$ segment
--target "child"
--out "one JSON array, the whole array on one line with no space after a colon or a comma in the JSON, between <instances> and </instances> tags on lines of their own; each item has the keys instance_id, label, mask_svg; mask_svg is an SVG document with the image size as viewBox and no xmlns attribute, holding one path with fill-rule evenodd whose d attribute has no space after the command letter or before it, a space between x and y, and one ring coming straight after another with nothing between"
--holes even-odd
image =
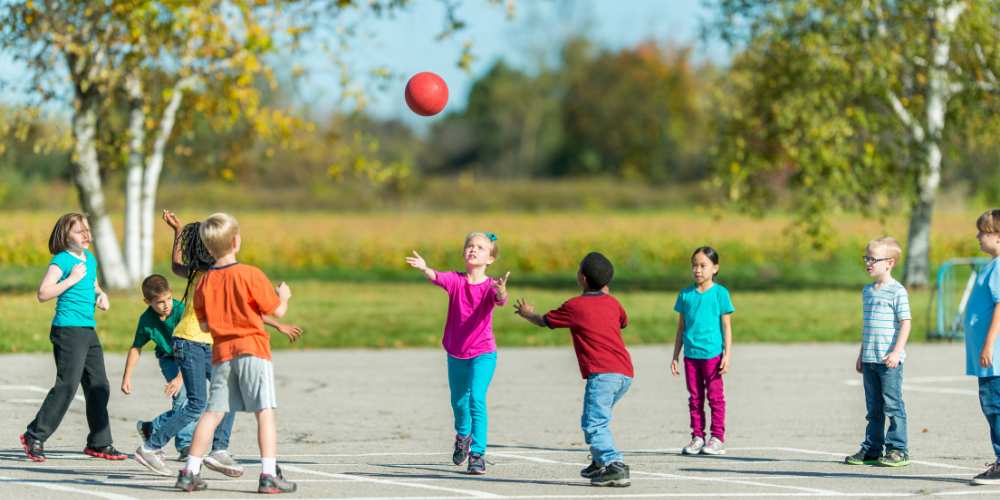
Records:
<instances>
[{"instance_id":1,"label":"child","mask_svg":"<svg viewBox=\"0 0 1000 500\"><path fill-rule=\"evenodd\" d=\"M173 398L172 409L162 413L150 422L137 422L137 429L144 437L144 442L148 440L148 435L153 434L171 420L173 415L182 411L187 401L181 375L174 359L171 345L173 330L181 319L185 309L184 304L174 298L168 282L165 277L153 273L142 282L141 289L145 303L149 306L139 318L132 346L128 353L122 381L121 391L128 396L132 391L131 376L139 360L142 348L151 340L155 346L155 353L162 373L167 383L164 393ZM146 458L153 450L144 451L141 446L136 452L134 459L154 472L164 475L173 474L165 466L159 456ZM174 437L176 449L182 453L189 447L194 428L194 421L179 431Z\"/></svg>"},{"instance_id":2,"label":"child","mask_svg":"<svg viewBox=\"0 0 1000 500\"><path fill-rule=\"evenodd\" d=\"M629 467L623 463L623 456L615 447L609 427L614 406L630 388L634 375L631 359L622 339L621 329L626 327L628 322L626 313L618 301L609 294L607 286L613 277L613 267L610 261L600 253L591 252L582 259L577 275L577 281L583 290L583 294L567 301L559 308L540 317L532 306L520 298L515 305L517 314L537 325L552 328L569 328L582 377L587 380L581 424L592 458L592 463L580 472L582 477L591 479L591 484L597 486L630 486Z\"/></svg>"},{"instance_id":3,"label":"child","mask_svg":"<svg viewBox=\"0 0 1000 500\"><path fill-rule=\"evenodd\" d=\"M106 311L109 307L109 300L97 281L97 259L88 249L91 239L89 225L81 213L69 213L59 218L50 236L48 246L53 257L38 290L38 301L44 302L58 297L50 334L56 367L56 380L34 419L19 439L28 458L36 463L46 460L43 444L56 430L75 396L78 386L83 385L89 431L84 453L90 456L111 460L123 460L127 457L113 447L111 430L107 407L110 395L110 385L105 371L102 347L95 331L94 307Z\"/></svg>"},{"instance_id":4,"label":"child","mask_svg":"<svg viewBox=\"0 0 1000 500\"><path fill-rule=\"evenodd\" d=\"M991 485L1000 484L1000 367L994 361L993 355L997 347L998 332L1000 332L1000 308L1000 271L998 265L1000 254L1000 209L992 209L983 213L976 222L980 249L993 259L978 274L966 306L964 322L966 353L966 374L978 377L979 395L982 410L990 430L990 438L996 459L984 472L974 477L972 481L973 485Z\"/></svg>"},{"instance_id":5,"label":"child","mask_svg":"<svg viewBox=\"0 0 1000 500\"><path fill-rule=\"evenodd\" d=\"M492 233L474 232L466 236L464 247L465 273L451 272L439 272L427 266L425 261L415 250L412 256L405 259L410 266L421 271L434 284L444 289L449 294L449 305L442 343L447 353L448 375L456 435L453 454L453 464L460 465L468 459L467 473L481 475L487 471L484 456L486 451L488 422L486 397L496 366L496 344L492 329L492 313L494 308L505 305L507 300L506 284L509 274L495 280L486 275L486 268L495 261L499 252L496 235Z\"/></svg>"},{"instance_id":6,"label":"child","mask_svg":"<svg viewBox=\"0 0 1000 500\"><path fill-rule=\"evenodd\" d=\"M906 288L891 277L891 272L901 255L901 247L892 237L885 237L869 241L863 258L868 273L875 281L863 288L863 326L861 347L855 368L863 377L868 422L864 440L859 451L845 459L845 463L853 465L865 464L897 467L909 465L906 412L902 397L904 350L911 328L911 317ZM886 416L889 420L888 432L884 431Z\"/></svg>"},{"instance_id":7,"label":"child","mask_svg":"<svg viewBox=\"0 0 1000 500\"><path fill-rule=\"evenodd\" d=\"M689 408L692 439L682 450L682 454L690 455L697 454L720 455L725 453L725 403L723 377L730 366L732 339L731 315L735 312L728 289L714 281L719 271L719 256L715 249L705 246L695 250L691 258L691 267L695 283L680 292L673 308L679 315L671 367L672 375L679 375L679 356L683 345L685 378L689 396ZM706 397L711 411L711 437L706 444L704 405Z\"/></svg>"},{"instance_id":8,"label":"child","mask_svg":"<svg viewBox=\"0 0 1000 500\"><path fill-rule=\"evenodd\" d=\"M276 406L275 386L268 333L264 330L262 315L284 316L292 293L287 284L281 283L275 292L266 276L257 268L236 262L241 245L238 221L228 214L217 213L205 220L199 227L200 240L216 260L200 280L195 291L195 310L201 329L212 334L212 378L207 411L199 418L186 467L179 472L176 487L187 492L207 489L207 484L201 479L200 472L204 454L208 451L213 434L228 412L243 411L254 412L258 422L258 440L261 454L262 470L258 484L258 493L282 493L296 491L296 484L285 479L276 464L276 424L273 410ZM299 333L292 333L289 338L295 340Z\"/></svg>"}]
</instances>

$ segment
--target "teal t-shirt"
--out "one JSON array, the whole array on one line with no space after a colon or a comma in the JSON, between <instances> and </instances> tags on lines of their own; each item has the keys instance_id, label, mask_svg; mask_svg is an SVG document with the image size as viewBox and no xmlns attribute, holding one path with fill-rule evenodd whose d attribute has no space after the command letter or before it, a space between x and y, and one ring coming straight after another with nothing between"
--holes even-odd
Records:
<instances>
[{"instance_id":1,"label":"teal t-shirt","mask_svg":"<svg viewBox=\"0 0 1000 500\"><path fill-rule=\"evenodd\" d=\"M685 357L693 359L710 359L720 355L723 350L722 316L735 312L728 290L718 283L714 283L712 287L703 292L699 292L696 285L689 286L680 292L675 303L674 310L681 314L684 320L683 344Z\"/></svg>"},{"instance_id":2,"label":"teal t-shirt","mask_svg":"<svg viewBox=\"0 0 1000 500\"><path fill-rule=\"evenodd\" d=\"M172 355L172 334L176 326L182 318L184 310L184 303L174 298L172 312L165 320L161 320L158 313L150 307L141 315L138 322L132 347L141 349L150 341L154 341L156 358L160 358Z\"/></svg>"},{"instance_id":3,"label":"teal t-shirt","mask_svg":"<svg viewBox=\"0 0 1000 500\"><path fill-rule=\"evenodd\" d=\"M979 272L967 302L964 318L964 329L966 349L966 374L981 377L989 377L1000 376L1000 354L997 350L1000 339L995 342L993 362L991 368L983 368L980 364L980 355L986 339L996 305L1000 302L1000 258L995 258Z\"/></svg>"},{"instance_id":4,"label":"teal t-shirt","mask_svg":"<svg viewBox=\"0 0 1000 500\"><path fill-rule=\"evenodd\" d=\"M86 249L84 249L85 262L67 251L63 251L53 256L49 264L58 267L62 272L58 282L64 281L71 273L73 267L81 262L85 263L87 272L84 278L61 294L57 299L55 314L51 325L62 327L95 327L94 311L96 303L95 288L97 277L97 261L94 255Z\"/></svg>"}]
</instances>

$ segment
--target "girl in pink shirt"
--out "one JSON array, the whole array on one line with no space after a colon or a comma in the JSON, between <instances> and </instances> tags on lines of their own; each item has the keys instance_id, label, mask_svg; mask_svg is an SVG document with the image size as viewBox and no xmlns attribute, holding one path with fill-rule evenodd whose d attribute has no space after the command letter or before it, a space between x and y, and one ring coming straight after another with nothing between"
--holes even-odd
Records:
<instances>
[{"instance_id":1,"label":"girl in pink shirt","mask_svg":"<svg viewBox=\"0 0 1000 500\"><path fill-rule=\"evenodd\" d=\"M488 232L474 232L466 236L463 254L466 268L466 272L440 272L430 268L416 251L405 261L412 267L422 271L431 282L445 290L450 297L442 344L447 353L448 374L456 435L452 463L460 465L468 459L468 474L485 474L485 454L487 443L487 417L486 394L496 367L496 344L492 329L492 314L494 307L506 305L507 299L506 283L510 272L501 278L493 279L486 275L486 268L495 261L499 252L496 235Z\"/></svg>"}]
</instances>

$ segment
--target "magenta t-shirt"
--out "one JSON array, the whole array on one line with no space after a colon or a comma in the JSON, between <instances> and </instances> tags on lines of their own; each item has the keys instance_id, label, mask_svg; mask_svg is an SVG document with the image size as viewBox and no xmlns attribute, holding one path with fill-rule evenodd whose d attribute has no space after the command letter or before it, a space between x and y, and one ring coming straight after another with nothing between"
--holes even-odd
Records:
<instances>
[{"instance_id":1,"label":"magenta t-shirt","mask_svg":"<svg viewBox=\"0 0 1000 500\"><path fill-rule=\"evenodd\" d=\"M492 312L496 304L496 297L492 279L488 279L479 284L469 284L465 273L451 272L437 272L433 283L443 288L449 294L449 304L442 345L448 354L455 358L468 359L497 350L492 328Z\"/></svg>"}]
</instances>

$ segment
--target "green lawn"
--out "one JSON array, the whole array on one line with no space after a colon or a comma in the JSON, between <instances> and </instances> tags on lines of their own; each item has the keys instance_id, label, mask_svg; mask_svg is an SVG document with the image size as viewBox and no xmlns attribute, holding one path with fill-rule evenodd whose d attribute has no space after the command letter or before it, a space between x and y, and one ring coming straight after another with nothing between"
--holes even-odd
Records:
<instances>
[{"instance_id":1,"label":"green lawn","mask_svg":"<svg viewBox=\"0 0 1000 500\"><path fill-rule=\"evenodd\" d=\"M374 348L433 346L439 345L447 304L444 292L427 283L359 283L316 281L291 282L294 296L287 320L305 327L306 334L295 348L367 347ZM746 291L731 290L737 311L734 317L734 342L767 342L858 341L860 336L860 290L835 289ZM54 302L38 304L33 294L18 293L4 297L0 318L4 333L0 337L0 352L47 351L51 348L47 338ZM672 342L677 320L672 309L677 292L631 291L617 294L630 316L632 325L624 331L627 344ZM97 313L98 328L106 350L123 351L130 345L136 321L145 306L137 294L121 293L112 295L111 311ZM500 346L568 345L568 332L538 328L515 316L510 306L495 312L494 327ZM511 297L525 297L542 312L555 307L579 291L510 287ZM915 317L913 340L925 339L928 292L921 291L911 295L911 306ZM286 349L290 344L279 334L273 334L273 346Z\"/></svg>"}]
</instances>

